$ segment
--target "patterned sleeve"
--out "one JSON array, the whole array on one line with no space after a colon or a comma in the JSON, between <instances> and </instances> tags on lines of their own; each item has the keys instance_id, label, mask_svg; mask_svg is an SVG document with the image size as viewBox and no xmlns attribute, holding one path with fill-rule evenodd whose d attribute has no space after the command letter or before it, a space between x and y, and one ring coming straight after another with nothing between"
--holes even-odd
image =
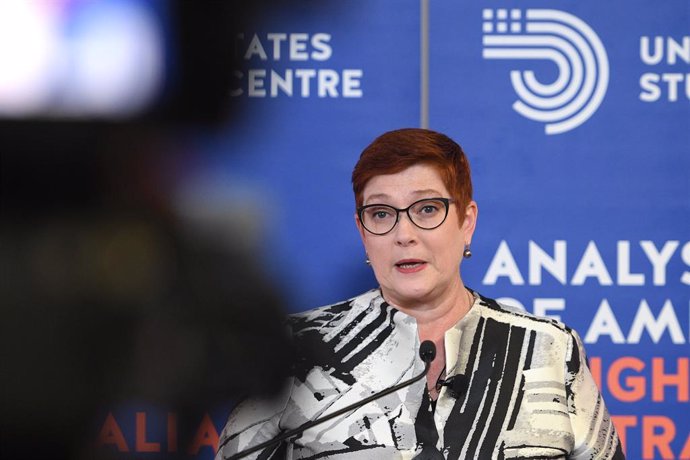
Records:
<instances>
[{"instance_id":1,"label":"patterned sleeve","mask_svg":"<svg viewBox=\"0 0 690 460\"><path fill-rule=\"evenodd\" d=\"M219 438L219 443L215 460L223 460L242 451L274 438L281 432L281 421L290 398L292 386L292 379L276 397L269 399L248 399L239 404L231 413L227 422ZM268 448L243 458L250 459L262 458L267 459L273 458L273 452L276 448Z\"/></svg>"},{"instance_id":2,"label":"patterned sleeve","mask_svg":"<svg viewBox=\"0 0 690 460\"><path fill-rule=\"evenodd\" d=\"M575 443L574 449L570 458L594 460L602 459L611 460L625 460L619 439L600 392L593 378L587 365L584 347L579 336L575 331L571 329L566 359L566 391L568 399L568 407Z\"/></svg>"}]
</instances>

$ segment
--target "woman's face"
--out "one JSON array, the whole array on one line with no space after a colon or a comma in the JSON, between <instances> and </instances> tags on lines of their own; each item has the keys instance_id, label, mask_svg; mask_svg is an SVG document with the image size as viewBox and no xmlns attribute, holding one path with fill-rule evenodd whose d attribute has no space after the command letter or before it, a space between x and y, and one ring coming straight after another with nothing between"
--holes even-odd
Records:
<instances>
[{"instance_id":1,"label":"woman's face","mask_svg":"<svg viewBox=\"0 0 690 460\"><path fill-rule=\"evenodd\" d=\"M385 299L397 307L412 308L421 304L431 305L449 295L455 295L462 286L459 269L465 244L470 244L476 221L477 209L475 202L471 202L466 209L458 209L458 203L450 204L448 215L443 224L432 230L421 229L413 224L405 213L400 213L398 224L388 234L374 235L365 230L356 215L357 225L372 267ZM386 204L399 209L406 208L412 203L425 198L450 198L450 194L434 166L421 164L412 166L396 174L374 176L366 185L363 192L363 204ZM463 225L459 223L458 211L465 215Z\"/></svg>"}]
</instances>

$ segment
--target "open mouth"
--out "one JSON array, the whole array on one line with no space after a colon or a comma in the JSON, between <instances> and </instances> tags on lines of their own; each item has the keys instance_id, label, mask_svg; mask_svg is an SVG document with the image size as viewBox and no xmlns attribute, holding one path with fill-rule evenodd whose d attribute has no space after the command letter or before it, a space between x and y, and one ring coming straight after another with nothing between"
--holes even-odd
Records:
<instances>
[{"instance_id":1,"label":"open mouth","mask_svg":"<svg viewBox=\"0 0 690 460\"><path fill-rule=\"evenodd\" d=\"M402 270L414 270L420 268L426 264L425 262L417 260L404 260L395 264L396 267Z\"/></svg>"}]
</instances>

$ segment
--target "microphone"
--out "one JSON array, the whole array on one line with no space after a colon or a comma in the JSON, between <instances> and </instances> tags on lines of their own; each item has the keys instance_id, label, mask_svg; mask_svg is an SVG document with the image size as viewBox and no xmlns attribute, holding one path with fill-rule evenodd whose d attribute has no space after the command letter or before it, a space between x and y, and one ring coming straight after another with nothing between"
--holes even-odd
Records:
<instances>
[{"instance_id":1,"label":"microphone","mask_svg":"<svg viewBox=\"0 0 690 460\"><path fill-rule=\"evenodd\" d=\"M436 353L436 348L434 343L430 340L426 340L420 344L419 355L425 365L424 371L410 379L383 390L348 406L339 410L303 424L296 428L283 433L272 439L232 455L226 460L233 460L238 459L271 446L277 445L284 440L300 434L304 431L312 427L359 408L375 400L411 385L426 376L430 368L431 362L435 359ZM231 440L228 438L219 446L218 451Z\"/></svg>"},{"instance_id":2,"label":"microphone","mask_svg":"<svg viewBox=\"0 0 690 460\"><path fill-rule=\"evenodd\" d=\"M436 353L436 348L434 343L430 340L426 340L421 343L419 351L419 355L423 362L428 365L435 359Z\"/></svg>"}]
</instances>

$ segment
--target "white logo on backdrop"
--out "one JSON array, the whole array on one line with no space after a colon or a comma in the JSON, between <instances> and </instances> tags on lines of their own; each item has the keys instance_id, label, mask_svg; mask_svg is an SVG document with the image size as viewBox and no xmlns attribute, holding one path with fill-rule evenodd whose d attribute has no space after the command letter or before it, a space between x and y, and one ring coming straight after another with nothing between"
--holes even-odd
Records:
<instances>
[{"instance_id":1,"label":"white logo on backdrop","mask_svg":"<svg viewBox=\"0 0 690 460\"><path fill-rule=\"evenodd\" d=\"M483 9L483 58L491 59L550 60L558 67L558 75L554 82L543 83L538 80L532 70L511 70L510 75L512 84L519 99L513 105L513 109L526 118L545 123L545 133L550 135L564 133L581 125L597 110L605 95L609 78L609 71L607 54L599 38L590 26L577 17L563 11L548 9L530 9L524 10L516 9Z\"/></svg>"}]
</instances>

